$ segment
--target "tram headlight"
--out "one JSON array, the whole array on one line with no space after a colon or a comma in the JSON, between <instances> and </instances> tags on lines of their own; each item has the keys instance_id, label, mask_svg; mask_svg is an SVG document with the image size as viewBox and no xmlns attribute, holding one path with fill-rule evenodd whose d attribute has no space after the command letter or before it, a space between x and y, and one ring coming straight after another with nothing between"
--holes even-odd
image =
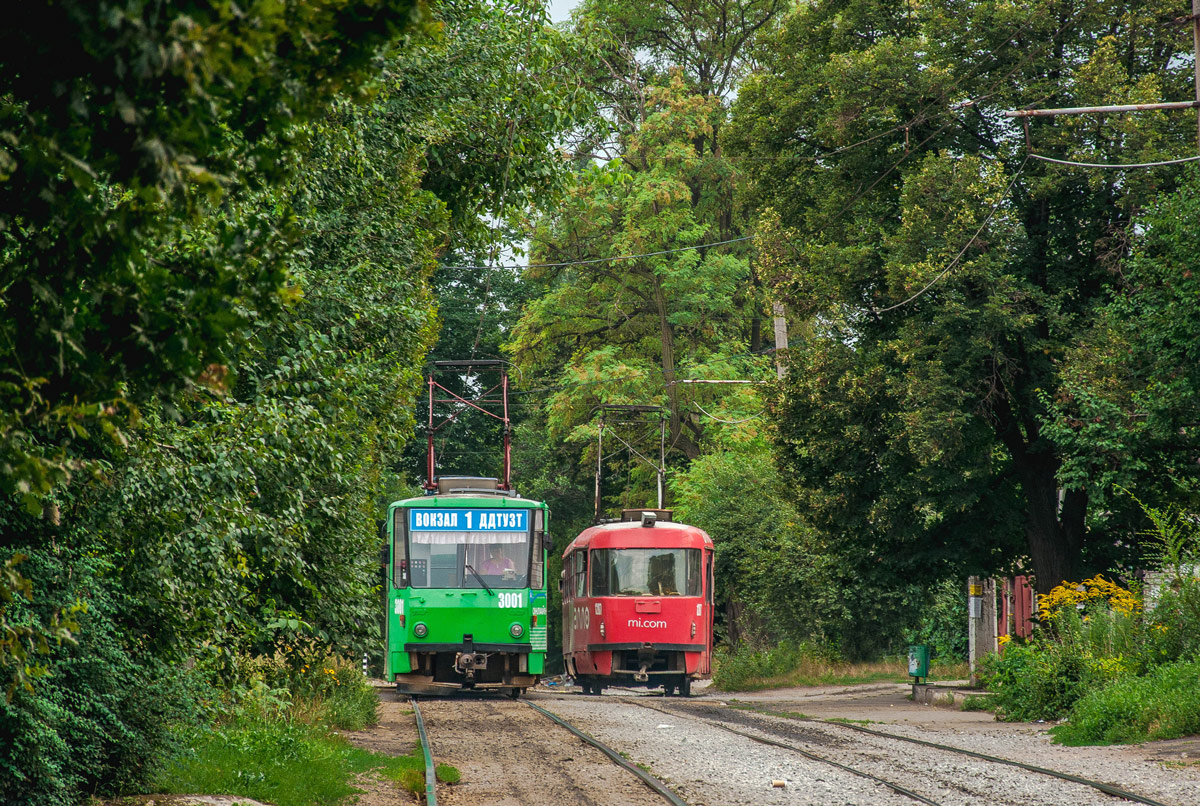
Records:
<instances>
[{"instance_id":1,"label":"tram headlight","mask_svg":"<svg viewBox=\"0 0 1200 806\"><path fill-rule=\"evenodd\" d=\"M522 625L518 623L514 623L510 628L510 633L512 637L517 638L522 637L524 630Z\"/></svg>"},{"instance_id":2,"label":"tram headlight","mask_svg":"<svg viewBox=\"0 0 1200 806\"><path fill-rule=\"evenodd\" d=\"M428 633L428 626L420 622L414 625L413 630L414 635L419 638L424 638Z\"/></svg>"},{"instance_id":3,"label":"tram headlight","mask_svg":"<svg viewBox=\"0 0 1200 806\"><path fill-rule=\"evenodd\" d=\"M599 633L601 638L605 638L605 625L603 621L601 621L599 627Z\"/></svg>"}]
</instances>

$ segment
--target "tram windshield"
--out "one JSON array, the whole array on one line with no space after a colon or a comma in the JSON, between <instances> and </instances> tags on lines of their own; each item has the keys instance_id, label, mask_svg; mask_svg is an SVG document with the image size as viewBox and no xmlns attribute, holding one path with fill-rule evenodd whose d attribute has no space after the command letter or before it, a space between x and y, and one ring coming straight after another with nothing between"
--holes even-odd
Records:
<instances>
[{"instance_id":1,"label":"tram windshield","mask_svg":"<svg viewBox=\"0 0 1200 806\"><path fill-rule=\"evenodd\" d=\"M409 514L408 569L412 588L473 588L510 589L527 587L530 562L530 524L527 510L464 510L454 511L411 510Z\"/></svg>"},{"instance_id":2,"label":"tram windshield","mask_svg":"<svg viewBox=\"0 0 1200 806\"><path fill-rule=\"evenodd\" d=\"M632 548L628 549L597 549L591 551L591 596L651 595L656 596L701 596L701 552L697 549L661 549Z\"/></svg>"}]
</instances>

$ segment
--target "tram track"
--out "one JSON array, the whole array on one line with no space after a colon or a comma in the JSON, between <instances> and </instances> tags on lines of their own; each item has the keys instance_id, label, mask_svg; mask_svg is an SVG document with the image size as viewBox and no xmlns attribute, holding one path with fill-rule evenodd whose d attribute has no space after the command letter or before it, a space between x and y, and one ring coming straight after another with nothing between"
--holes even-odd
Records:
<instances>
[{"instance_id":1,"label":"tram track","mask_svg":"<svg viewBox=\"0 0 1200 806\"><path fill-rule=\"evenodd\" d=\"M425 702L453 711L445 727L452 728L454 735L476 734L482 739L475 746L486 745L487 721L497 719L514 729L521 724L520 714L533 712L567 731L613 764L630 773L637 779L639 790L654 795L653 799L631 797L628 786L617 786L608 775L587 777L575 774L580 761L574 752L564 758L558 776L570 795L569 802L601 806L608 804L632 804L667 803L673 806L689 806L660 780L624 757L620 753L560 716L528 701L511 701L480 697ZM555 795L551 787L539 788L536 793L539 799L532 799L525 781L509 783L503 792L480 793L480 803L511 802L524 804L565 802L562 795ZM415 697L411 699L426 767L425 802L430 806L438 804L433 746L421 707ZM524 740L537 736L546 747L570 748L571 743L552 739L541 730L530 730L533 725L525 725ZM544 779L550 765L543 765L538 771ZM449 798L449 804L475 801ZM538 753L537 761L549 760ZM446 759L458 764L458 759ZM433 733L437 735L436 724Z\"/></svg>"},{"instance_id":2,"label":"tram track","mask_svg":"<svg viewBox=\"0 0 1200 806\"><path fill-rule=\"evenodd\" d=\"M734 727L725 720L696 713L701 709L729 714L752 714L771 717L786 722L802 722L820 726L835 732L842 730L857 732L880 739L908 743L981 761L1008 766L1093 789L1110 797L1149 806L1168 806L1163 802L1102 782L1026 763L943 744L836 721L781 716L767 711L748 711L710 703L698 703L674 702L666 707L646 702L647 697L617 696L615 700L677 718L681 717L695 719L703 723L757 742L789 750L811 760L830 765L859 776L874 780L895 792L918 802L937 805L937 801L932 800L919 793L865 771L767 736L753 734ZM761 724L755 724L754 728L765 733L772 733ZM960 789L966 794L969 790L950 783L951 788ZM817 737L809 736L807 741L814 741Z\"/></svg>"}]
</instances>

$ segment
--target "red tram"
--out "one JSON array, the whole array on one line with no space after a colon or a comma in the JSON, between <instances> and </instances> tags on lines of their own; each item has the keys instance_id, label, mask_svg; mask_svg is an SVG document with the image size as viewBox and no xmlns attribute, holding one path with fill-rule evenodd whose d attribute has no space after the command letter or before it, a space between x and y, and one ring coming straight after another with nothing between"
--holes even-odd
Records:
<instances>
[{"instance_id":1,"label":"red tram","mask_svg":"<svg viewBox=\"0 0 1200 806\"><path fill-rule=\"evenodd\" d=\"M713 542L703 530L669 521L670 512L662 510L627 510L622 521L587 528L565 549L561 585L563 609L563 651L566 670L580 683L585 693L600 694L605 685L663 687L667 694L689 695L692 680L709 676L712 650Z\"/></svg>"}]
</instances>

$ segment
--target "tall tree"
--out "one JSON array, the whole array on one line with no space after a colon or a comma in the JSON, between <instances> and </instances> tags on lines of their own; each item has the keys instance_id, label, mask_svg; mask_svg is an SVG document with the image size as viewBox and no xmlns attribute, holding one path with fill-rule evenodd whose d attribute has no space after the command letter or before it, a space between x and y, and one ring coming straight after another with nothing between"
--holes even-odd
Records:
<instances>
[{"instance_id":1,"label":"tall tree","mask_svg":"<svg viewBox=\"0 0 1200 806\"><path fill-rule=\"evenodd\" d=\"M531 270L527 279L542 285L546 292L528 306L509 348L529 377L569 385L550 401L547 423L552 433L586 441L593 432L591 410L599 402L662 403L670 416L668 444L685 461L700 455L703 438L702 415L689 399L713 402L712 390L684 389L689 376L720 377L747 372L746 354L760 350L759 311L762 302L751 272L734 201L739 172L724 156L719 139L728 114L726 101L747 68L755 39L770 26L784 5L774 1L711 4L643 2L618 4L597 0L583 4L573 17L574 28L596 54L581 70L601 98L602 113L595 125L580 133L579 172L566 204L541 220L534 239L536 261L568 264ZM736 242L690 251L688 247L715 242ZM660 253L628 261L622 255Z\"/></svg>"},{"instance_id":2,"label":"tall tree","mask_svg":"<svg viewBox=\"0 0 1200 806\"><path fill-rule=\"evenodd\" d=\"M903 563L900 573L995 566L1020 537L1043 591L1072 575L1112 546L1114 535L1093 509L1087 485L1062 477L1063 447L1047 429L1047 403L1062 387L1060 358L1110 298L1106 280L1127 258L1126 232L1153 191L1173 183L1174 171L1098 172L1025 161L1026 139L999 112L1010 108L1147 102L1188 97L1190 40L1177 19L1177 4L1158 0L1112 0L1086 4L1049 0L1024 5L950 0L914 5L826 0L796 9L763 57L763 69L743 86L736 105L733 143L754 179L753 199L773 243L774 278L799 317L813 321L813 337L792 351L793 369L777 400L783 464L804 495L806 513L866 567ZM1188 151L1195 121L1154 113L1113 118L1063 118L1032 123L1027 149L1060 158L1113 163L1152 161Z\"/></svg>"}]
</instances>

